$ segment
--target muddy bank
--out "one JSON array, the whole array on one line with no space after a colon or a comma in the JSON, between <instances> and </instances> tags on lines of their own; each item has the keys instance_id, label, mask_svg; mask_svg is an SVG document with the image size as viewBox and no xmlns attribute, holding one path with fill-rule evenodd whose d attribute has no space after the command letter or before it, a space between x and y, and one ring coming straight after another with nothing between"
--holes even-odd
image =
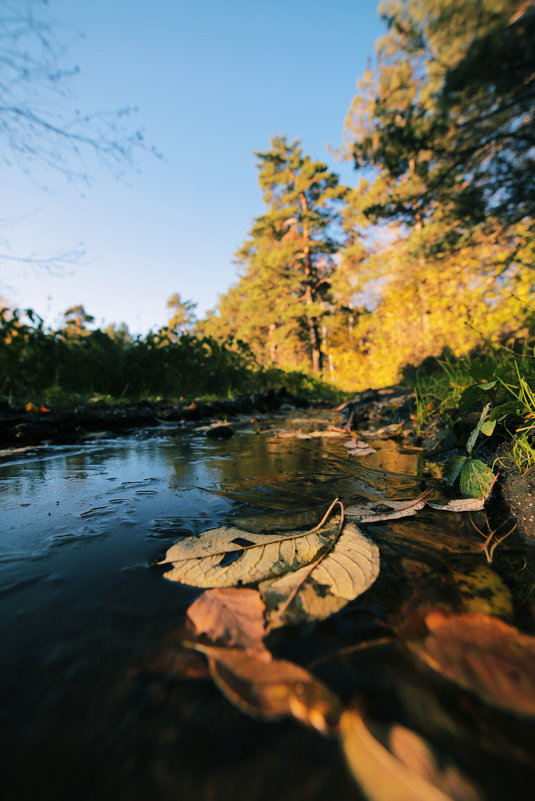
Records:
<instances>
[{"instance_id":1,"label":"muddy bank","mask_svg":"<svg viewBox=\"0 0 535 801\"><path fill-rule=\"evenodd\" d=\"M56 409L29 411L23 408L14 410L7 406L0 410L0 447L24 446L50 443L57 444L70 444L101 436L112 436L143 429L165 426L181 426L193 421L207 421L231 419L237 415L272 412L286 408L290 411L295 408L303 408L316 403L293 395L282 389L277 392L273 390L218 401L196 401L188 403L178 403L166 401L125 403L114 406L104 405L81 405L71 410Z\"/></svg>"}]
</instances>

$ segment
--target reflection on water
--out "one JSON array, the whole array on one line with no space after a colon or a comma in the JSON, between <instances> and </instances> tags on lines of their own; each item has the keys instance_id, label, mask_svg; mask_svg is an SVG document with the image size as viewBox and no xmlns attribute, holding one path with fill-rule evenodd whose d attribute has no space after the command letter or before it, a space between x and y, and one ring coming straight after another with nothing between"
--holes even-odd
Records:
<instances>
[{"instance_id":1,"label":"reflection on water","mask_svg":"<svg viewBox=\"0 0 535 801\"><path fill-rule=\"evenodd\" d=\"M55 447L3 452L0 459L0 634L2 642L1 681L7 692L0 724L9 797L51 799L213 799L284 799L357 798L357 792L344 767L337 746L287 722L268 725L250 720L231 707L210 683L169 682L164 676L137 674L136 669L180 621L197 591L162 580L156 561L175 540L240 517L311 510L320 514L336 495L351 503L374 498L412 498L419 494L423 471L422 455L402 453L391 443L383 443L377 453L362 459L349 455L340 440L277 438L275 424L263 423L259 432L251 425L228 441L214 441L193 430L174 435L143 435L73 447ZM418 560L430 537L429 523L422 525L423 545L411 527L405 556ZM394 537L379 530L394 555L405 533L401 525ZM306 653L307 639L295 636L297 655ZM358 624L365 631L376 614L365 613ZM451 515L445 527L458 525L459 515ZM348 616L334 626L348 626Z\"/></svg>"}]
</instances>

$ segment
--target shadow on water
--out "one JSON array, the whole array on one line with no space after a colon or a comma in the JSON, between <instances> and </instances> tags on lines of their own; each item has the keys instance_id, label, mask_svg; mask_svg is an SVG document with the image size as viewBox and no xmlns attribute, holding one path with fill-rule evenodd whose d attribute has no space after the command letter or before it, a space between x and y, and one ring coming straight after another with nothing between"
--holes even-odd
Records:
<instances>
[{"instance_id":1,"label":"shadow on water","mask_svg":"<svg viewBox=\"0 0 535 801\"><path fill-rule=\"evenodd\" d=\"M336 495L349 504L380 498L413 498L436 481L427 475L420 453L404 453L390 442L363 459L350 455L339 440L277 437L277 421L245 429L226 442L208 440L202 432L142 435L74 447L53 447L3 453L0 466L1 676L5 699L1 714L3 788L9 798L138 800L190 798L218 801L281 799L360 798L336 744L288 721L267 724L247 718L227 702L204 676L202 661L186 676L153 667L166 658L166 645L198 591L163 580L155 561L180 537L244 518L264 529L299 515L315 523ZM507 766L514 759L520 774L526 769L524 743L510 740L508 720L426 674L418 674L406 658L388 647L337 658L350 644L383 636L390 616L408 600L417 578L430 597L439 597L448 575L464 561L481 563L481 545L462 516L425 512L416 520L372 527L385 567L375 587L336 616L312 628L272 635L272 650L305 665L318 660L317 673L348 701L361 694L379 714L396 707L399 718L442 740L454 752L465 747L468 764L487 777L489 798L496 798L513 780Z\"/></svg>"}]
</instances>

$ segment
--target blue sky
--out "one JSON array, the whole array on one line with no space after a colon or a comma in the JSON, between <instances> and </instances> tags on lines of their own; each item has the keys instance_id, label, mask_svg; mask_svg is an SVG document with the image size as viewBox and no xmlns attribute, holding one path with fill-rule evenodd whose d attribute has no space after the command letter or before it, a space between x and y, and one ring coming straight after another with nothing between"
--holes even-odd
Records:
<instances>
[{"instance_id":1,"label":"blue sky","mask_svg":"<svg viewBox=\"0 0 535 801\"><path fill-rule=\"evenodd\" d=\"M197 303L201 316L237 278L232 256L245 238L254 217L263 211L253 152L269 149L269 137L278 134L301 139L306 153L331 165L347 183L356 181L350 165L338 163L327 149L340 144L344 118L382 27L375 0L192 0L50 0L51 14L66 27L83 32L83 39L74 40L65 63L78 65L81 71L70 83L76 107L85 112L135 106L139 110L132 122L165 157L161 160L141 153L138 168L121 181L88 157L87 166L93 178L91 186L73 185L54 173L40 173L33 181L16 169L3 166L2 236L9 240L12 256L58 251L83 246L86 255L61 276L9 261L0 261L0 294L19 307L33 307L51 326L58 323L64 310L81 302L99 325L125 321L133 333L144 333L167 322L166 300L175 292Z\"/></svg>"}]
</instances>

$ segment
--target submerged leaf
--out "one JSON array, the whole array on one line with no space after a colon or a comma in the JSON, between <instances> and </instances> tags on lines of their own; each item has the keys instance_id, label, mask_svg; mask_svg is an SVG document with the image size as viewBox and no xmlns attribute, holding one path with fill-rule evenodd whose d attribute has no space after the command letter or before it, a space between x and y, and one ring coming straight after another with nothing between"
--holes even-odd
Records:
<instances>
[{"instance_id":1,"label":"submerged leaf","mask_svg":"<svg viewBox=\"0 0 535 801\"><path fill-rule=\"evenodd\" d=\"M430 667L462 687L474 693L491 705L522 715L535 716L535 638L521 632L499 619L480 613L447 616L439 612L426 615L425 622L429 632L423 639L409 642L410 650Z\"/></svg>"},{"instance_id":2,"label":"submerged leaf","mask_svg":"<svg viewBox=\"0 0 535 801\"><path fill-rule=\"evenodd\" d=\"M350 506L345 509L346 516L352 518L357 522L364 523L378 522L406 517L414 514L425 506L425 502L423 498L410 501L392 501L388 500L376 501L371 502L362 506Z\"/></svg>"},{"instance_id":3,"label":"submerged leaf","mask_svg":"<svg viewBox=\"0 0 535 801\"><path fill-rule=\"evenodd\" d=\"M172 568L164 575L167 579L198 587L227 587L251 583L281 575L290 570L295 570L317 558L330 544L337 535L337 528L324 529L320 532L311 533L295 532L277 536L253 533L230 526L204 531L200 536L183 539L169 549L160 564L171 564Z\"/></svg>"},{"instance_id":4,"label":"submerged leaf","mask_svg":"<svg viewBox=\"0 0 535 801\"><path fill-rule=\"evenodd\" d=\"M270 628L276 628L286 624L301 623L315 619L324 619L340 609L368 589L375 580L379 572L379 551L376 545L363 535L353 523L347 523L344 528L333 549L312 563L295 571L286 573L282 577L263 582L259 586L260 592L266 603Z\"/></svg>"},{"instance_id":5,"label":"submerged leaf","mask_svg":"<svg viewBox=\"0 0 535 801\"><path fill-rule=\"evenodd\" d=\"M265 633L264 604L258 591L247 588L222 588L205 591L186 611L198 635L206 634L212 641L218 641L228 646L237 646L251 651L262 652L266 651L263 641Z\"/></svg>"},{"instance_id":6,"label":"submerged leaf","mask_svg":"<svg viewBox=\"0 0 535 801\"><path fill-rule=\"evenodd\" d=\"M497 616L511 617L513 613L513 604L511 591L500 576L488 565L481 565L469 571L453 570L451 575L461 600L464 611L471 612L481 612Z\"/></svg>"},{"instance_id":7,"label":"submerged leaf","mask_svg":"<svg viewBox=\"0 0 535 801\"><path fill-rule=\"evenodd\" d=\"M451 764L441 765L426 741L415 733L399 725L393 726L385 737L388 748L371 732L358 711L351 709L342 714L340 725L343 749L353 775L370 801L478 801L481 797L475 787Z\"/></svg>"},{"instance_id":8,"label":"submerged leaf","mask_svg":"<svg viewBox=\"0 0 535 801\"><path fill-rule=\"evenodd\" d=\"M192 643L191 647L206 654L212 678L224 695L242 711L252 716L273 720L292 715L325 735L336 728L341 710L340 701L323 683L316 679L305 669L289 661L260 658L235 648L223 648Z\"/></svg>"}]
</instances>

